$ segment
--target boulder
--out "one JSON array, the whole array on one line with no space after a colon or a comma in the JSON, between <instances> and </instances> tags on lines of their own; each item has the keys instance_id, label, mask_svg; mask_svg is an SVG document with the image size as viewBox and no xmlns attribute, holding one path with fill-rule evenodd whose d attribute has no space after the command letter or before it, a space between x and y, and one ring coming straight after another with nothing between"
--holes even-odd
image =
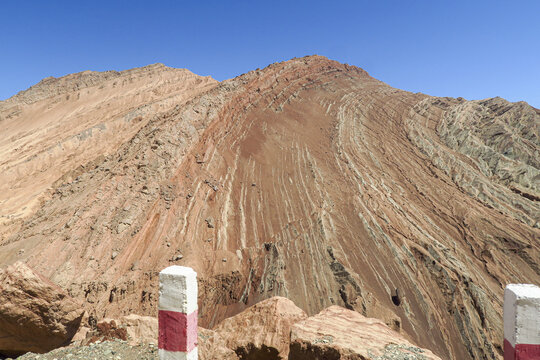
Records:
<instances>
[{"instance_id":1,"label":"boulder","mask_svg":"<svg viewBox=\"0 0 540 360\"><path fill-rule=\"evenodd\" d=\"M441 360L430 351L414 346L398 333L392 330L383 322L377 319L364 317L360 313L337 306L331 306L318 314L293 325L291 330L289 359L300 360L362 360L375 359Z\"/></svg>"},{"instance_id":2,"label":"boulder","mask_svg":"<svg viewBox=\"0 0 540 360\"><path fill-rule=\"evenodd\" d=\"M8 356L18 355L28 352L43 353L64 345L68 344L79 328L84 312L80 303L71 298L68 293L48 279L32 271L28 266L20 261L0 271L0 354Z\"/></svg>"},{"instance_id":3,"label":"boulder","mask_svg":"<svg viewBox=\"0 0 540 360\"><path fill-rule=\"evenodd\" d=\"M158 319L154 317L135 315L137 314L131 314L121 318L120 323L124 326L127 331L128 338L131 345L136 345L142 343L152 343L157 344L158 334Z\"/></svg>"},{"instance_id":4,"label":"boulder","mask_svg":"<svg viewBox=\"0 0 540 360\"><path fill-rule=\"evenodd\" d=\"M237 360L239 359L235 352L227 347L223 338L215 331L199 327L198 338L198 360Z\"/></svg>"},{"instance_id":5,"label":"boulder","mask_svg":"<svg viewBox=\"0 0 540 360\"><path fill-rule=\"evenodd\" d=\"M233 317L224 320L213 329L224 339L226 347L235 351L240 359L286 359L289 351L289 336L292 324L307 318L306 313L294 304L291 300L281 297L272 297L272 298L259 302Z\"/></svg>"}]
</instances>

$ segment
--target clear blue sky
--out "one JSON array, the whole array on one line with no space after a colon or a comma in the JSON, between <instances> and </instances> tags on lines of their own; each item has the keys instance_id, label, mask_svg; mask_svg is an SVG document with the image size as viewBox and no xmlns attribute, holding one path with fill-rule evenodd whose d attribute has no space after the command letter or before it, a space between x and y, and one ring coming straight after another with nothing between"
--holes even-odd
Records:
<instances>
[{"instance_id":1,"label":"clear blue sky","mask_svg":"<svg viewBox=\"0 0 540 360\"><path fill-rule=\"evenodd\" d=\"M161 62L169 66L187 68L196 73L223 80L271 63L311 54L320 54L335 60L364 68L373 76L397 88L439 96L461 96L471 100L499 96L512 101L524 100L540 109L540 0L496 0L352 1L191 1L54 1L4 1L0 2L0 99L5 99L49 76L59 76L85 70L120 70Z\"/></svg>"}]
</instances>

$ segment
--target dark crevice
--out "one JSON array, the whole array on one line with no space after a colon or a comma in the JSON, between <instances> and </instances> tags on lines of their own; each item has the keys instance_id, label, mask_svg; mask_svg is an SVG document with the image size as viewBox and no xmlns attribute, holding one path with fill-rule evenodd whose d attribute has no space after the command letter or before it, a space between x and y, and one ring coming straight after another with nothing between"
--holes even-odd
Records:
<instances>
[{"instance_id":1,"label":"dark crevice","mask_svg":"<svg viewBox=\"0 0 540 360\"><path fill-rule=\"evenodd\" d=\"M392 301L395 306L400 306L401 302L401 301L397 287L391 296Z\"/></svg>"},{"instance_id":2,"label":"dark crevice","mask_svg":"<svg viewBox=\"0 0 540 360\"><path fill-rule=\"evenodd\" d=\"M279 360L283 359L279 356L279 353L277 349L273 347L269 347L263 344L261 347L256 347L251 343L244 347L238 347L235 351L240 360Z\"/></svg>"},{"instance_id":3,"label":"dark crevice","mask_svg":"<svg viewBox=\"0 0 540 360\"><path fill-rule=\"evenodd\" d=\"M339 294L344 304L347 309L354 310L354 307L352 303L356 297L361 296L361 289L350 273L345 267L344 265L337 260L333 252L333 248L328 245L327 251L331 261L329 265L335 279L337 283L340 287L339 290ZM362 305L364 313L365 313L365 307L366 306Z\"/></svg>"},{"instance_id":4,"label":"dark crevice","mask_svg":"<svg viewBox=\"0 0 540 360\"><path fill-rule=\"evenodd\" d=\"M540 197L539 197L535 195L524 192L516 188L512 187L510 187L510 190L519 195L528 199L532 201L540 201Z\"/></svg>"}]
</instances>

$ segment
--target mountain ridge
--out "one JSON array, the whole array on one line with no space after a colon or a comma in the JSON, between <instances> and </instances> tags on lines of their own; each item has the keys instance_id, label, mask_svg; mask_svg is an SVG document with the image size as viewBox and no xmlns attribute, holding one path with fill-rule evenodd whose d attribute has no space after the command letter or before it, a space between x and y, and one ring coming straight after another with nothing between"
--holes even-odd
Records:
<instances>
[{"instance_id":1,"label":"mountain ridge","mask_svg":"<svg viewBox=\"0 0 540 360\"><path fill-rule=\"evenodd\" d=\"M79 90L98 85L108 80L133 75L143 75L146 73L152 73L158 71L167 71L186 72L187 74L196 75L186 68L175 68L167 66L161 63L155 63L144 66L119 71L113 70L100 71L86 70L57 77L51 76L44 78L37 83L0 102L0 109L2 103L5 105L20 102L27 104L31 104L51 95L51 93L55 95L61 95L72 90ZM206 76L202 78L211 79L211 76Z\"/></svg>"}]
</instances>

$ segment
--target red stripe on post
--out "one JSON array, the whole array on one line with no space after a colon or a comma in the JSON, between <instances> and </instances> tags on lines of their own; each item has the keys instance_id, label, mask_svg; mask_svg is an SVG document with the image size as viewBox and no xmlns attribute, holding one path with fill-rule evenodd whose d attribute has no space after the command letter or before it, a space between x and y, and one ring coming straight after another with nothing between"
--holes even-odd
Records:
<instances>
[{"instance_id":1,"label":"red stripe on post","mask_svg":"<svg viewBox=\"0 0 540 360\"><path fill-rule=\"evenodd\" d=\"M515 348L516 358L516 360L536 360L540 359L540 345L524 344L517 344Z\"/></svg>"},{"instance_id":2,"label":"red stripe on post","mask_svg":"<svg viewBox=\"0 0 540 360\"><path fill-rule=\"evenodd\" d=\"M515 360L515 350L511 344L508 340L504 339L504 345L503 343L504 351L504 360Z\"/></svg>"},{"instance_id":3,"label":"red stripe on post","mask_svg":"<svg viewBox=\"0 0 540 360\"><path fill-rule=\"evenodd\" d=\"M197 346L197 327L198 311L196 310L188 315L178 312L162 310L159 310L158 317L159 326L158 347L161 349L168 351L176 351L189 352Z\"/></svg>"},{"instance_id":4,"label":"red stripe on post","mask_svg":"<svg viewBox=\"0 0 540 360\"><path fill-rule=\"evenodd\" d=\"M504 343L504 360L536 360L540 359L540 344L516 344L515 349L505 338Z\"/></svg>"}]
</instances>

